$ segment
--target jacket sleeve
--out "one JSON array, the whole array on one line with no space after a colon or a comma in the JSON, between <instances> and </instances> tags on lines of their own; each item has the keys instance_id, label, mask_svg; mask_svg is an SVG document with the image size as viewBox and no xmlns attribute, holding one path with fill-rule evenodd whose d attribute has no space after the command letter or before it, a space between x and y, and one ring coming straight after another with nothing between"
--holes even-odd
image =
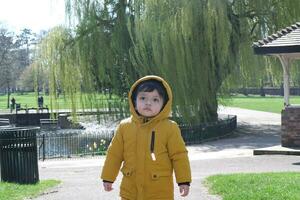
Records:
<instances>
[{"instance_id":1,"label":"jacket sleeve","mask_svg":"<svg viewBox=\"0 0 300 200\"><path fill-rule=\"evenodd\" d=\"M181 131L176 123L172 123L171 133L170 134L168 142L168 153L170 158L172 162L175 173L176 181L178 183L190 183L191 181L191 172L190 165L188 157L188 152L185 146L185 144L181 135Z\"/></svg>"},{"instance_id":2,"label":"jacket sleeve","mask_svg":"<svg viewBox=\"0 0 300 200\"><path fill-rule=\"evenodd\" d=\"M114 182L117 176L120 169L121 165L123 161L123 138L121 129L121 125L119 125L114 136L110 145L108 149L106 158L102 171L101 175L101 179L102 179L109 182Z\"/></svg>"}]
</instances>

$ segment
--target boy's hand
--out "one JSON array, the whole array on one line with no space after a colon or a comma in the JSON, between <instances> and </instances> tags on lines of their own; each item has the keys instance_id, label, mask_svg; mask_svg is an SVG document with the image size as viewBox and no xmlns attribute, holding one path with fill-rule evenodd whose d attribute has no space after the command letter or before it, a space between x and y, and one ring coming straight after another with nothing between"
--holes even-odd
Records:
<instances>
[{"instance_id":1,"label":"boy's hand","mask_svg":"<svg viewBox=\"0 0 300 200\"><path fill-rule=\"evenodd\" d=\"M184 197L188 195L189 193L189 187L191 186L187 185L180 185L179 188L180 193L182 197Z\"/></svg>"},{"instance_id":2,"label":"boy's hand","mask_svg":"<svg viewBox=\"0 0 300 200\"><path fill-rule=\"evenodd\" d=\"M103 182L103 186L105 191L109 192L109 191L113 190L112 185L112 183L108 182Z\"/></svg>"}]
</instances>

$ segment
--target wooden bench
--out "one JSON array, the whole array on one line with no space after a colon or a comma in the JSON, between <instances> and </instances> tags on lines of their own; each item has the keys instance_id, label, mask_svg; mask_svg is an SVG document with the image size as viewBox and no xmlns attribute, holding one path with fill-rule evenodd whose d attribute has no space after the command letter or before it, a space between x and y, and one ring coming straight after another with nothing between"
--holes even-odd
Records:
<instances>
[{"instance_id":1,"label":"wooden bench","mask_svg":"<svg viewBox=\"0 0 300 200\"><path fill-rule=\"evenodd\" d=\"M30 108L26 108L16 107L16 113L17 115L18 111L25 111L25 113L29 113L31 109L32 110L38 112L43 112L44 110L48 111L46 112L49 113L49 109L46 105L46 107L42 107L36 108L32 107Z\"/></svg>"},{"instance_id":2,"label":"wooden bench","mask_svg":"<svg viewBox=\"0 0 300 200\"><path fill-rule=\"evenodd\" d=\"M56 119L40 119L40 123L43 124L57 124L58 122L58 120Z\"/></svg>"},{"instance_id":3,"label":"wooden bench","mask_svg":"<svg viewBox=\"0 0 300 200\"><path fill-rule=\"evenodd\" d=\"M10 125L10 120L5 118L0 118L0 126L5 126Z\"/></svg>"},{"instance_id":4,"label":"wooden bench","mask_svg":"<svg viewBox=\"0 0 300 200\"><path fill-rule=\"evenodd\" d=\"M56 119L40 119L40 125L42 129L44 127L49 128L58 128L58 120Z\"/></svg>"}]
</instances>

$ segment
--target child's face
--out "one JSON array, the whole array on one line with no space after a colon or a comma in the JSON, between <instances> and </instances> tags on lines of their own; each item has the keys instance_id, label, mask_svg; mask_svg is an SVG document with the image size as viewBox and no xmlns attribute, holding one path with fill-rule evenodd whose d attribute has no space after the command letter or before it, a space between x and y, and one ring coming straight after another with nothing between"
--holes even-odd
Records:
<instances>
[{"instance_id":1,"label":"child's face","mask_svg":"<svg viewBox=\"0 0 300 200\"><path fill-rule=\"evenodd\" d=\"M141 115L145 117L153 117L157 115L160 111L163 105L163 99L156 90L151 91L153 92L140 92L137 94L136 105L136 109L139 113Z\"/></svg>"}]
</instances>

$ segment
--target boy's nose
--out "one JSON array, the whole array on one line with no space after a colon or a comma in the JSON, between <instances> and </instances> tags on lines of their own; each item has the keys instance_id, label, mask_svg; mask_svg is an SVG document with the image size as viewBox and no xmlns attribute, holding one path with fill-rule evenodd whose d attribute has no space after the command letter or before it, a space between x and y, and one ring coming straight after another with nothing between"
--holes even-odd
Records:
<instances>
[{"instance_id":1,"label":"boy's nose","mask_svg":"<svg viewBox=\"0 0 300 200\"><path fill-rule=\"evenodd\" d=\"M146 105L151 105L151 101L149 100L147 100L146 103Z\"/></svg>"}]
</instances>

